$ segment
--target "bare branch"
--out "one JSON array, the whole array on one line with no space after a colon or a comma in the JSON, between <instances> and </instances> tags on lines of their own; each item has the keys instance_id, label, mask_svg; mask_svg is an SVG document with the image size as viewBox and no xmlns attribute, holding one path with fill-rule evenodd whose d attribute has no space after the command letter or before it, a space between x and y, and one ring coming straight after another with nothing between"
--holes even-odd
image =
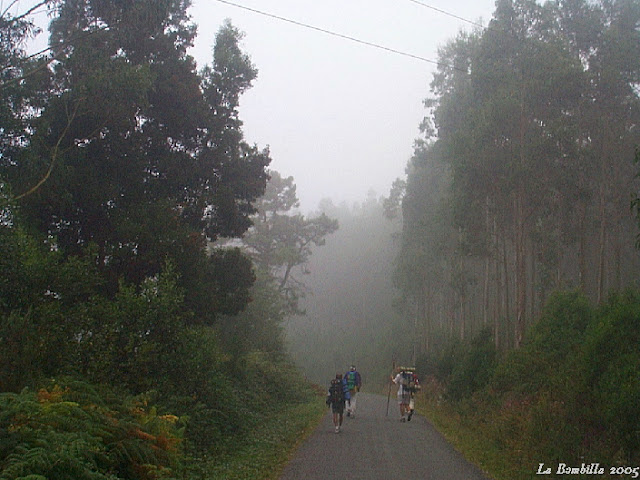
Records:
<instances>
[{"instance_id":1,"label":"bare branch","mask_svg":"<svg viewBox=\"0 0 640 480\"><path fill-rule=\"evenodd\" d=\"M73 112L69 118L67 124L57 141L52 153L52 157L50 165L44 177L33 187L24 193L16 196L15 199L19 200L34 193L49 179L57 160L61 142L65 137L72 123L76 117L80 104L82 100L77 102Z\"/></svg>"},{"instance_id":2,"label":"bare branch","mask_svg":"<svg viewBox=\"0 0 640 480\"><path fill-rule=\"evenodd\" d=\"M28 10L24 13L11 19L14 22L19 21L23 19L32 13L39 8L43 6L48 4L51 0L43 0ZM1 16L4 17L13 6L20 2L17 0L13 0L6 9L2 12Z\"/></svg>"}]
</instances>

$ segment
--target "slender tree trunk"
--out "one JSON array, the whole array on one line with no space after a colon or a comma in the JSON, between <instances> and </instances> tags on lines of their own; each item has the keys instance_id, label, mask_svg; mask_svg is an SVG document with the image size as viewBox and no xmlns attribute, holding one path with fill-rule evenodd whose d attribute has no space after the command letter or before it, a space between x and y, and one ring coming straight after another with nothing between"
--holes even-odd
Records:
<instances>
[{"instance_id":1,"label":"slender tree trunk","mask_svg":"<svg viewBox=\"0 0 640 480\"><path fill-rule=\"evenodd\" d=\"M455 327L456 319L456 308L457 302L456 293L454 289L449 289L449 292L447 296L447 305L449 310L448 319L448 334L450 339L456 339L456 331ZM453 267L449 273L449 284L452 285L453 283Z\"/></svg>"},{"instance_id":2,"label":"slender tree trunk","mask_svg":"<svg viewBox=\"0 0 640 480\"><path fill-rule=\"evenodd\" d=\"M411 361L414 366L416 362L418 344L419 340L416 335L413 335L412 348L412 354ZM413 324L413 332L416 333L418 332L418 328L420 323L418 319L418 315L414 315ZM423 296L420 303L421 307L420 309L423 310L425 300Z\"/></svg>"},{"instance_id":3,"label":"slender tree trunk","mask_svg":"<svg viewBox=\"0 0 640 480\"><path fill-rule=\"evenodd\" d=\"M515 231L516 307L515 344L516 348L520 347L522 342L526 323L527 286L526 271L526 253L525 216L526 198L524 184L521 178L517 183L515 195L514 216L516 232ZM524 99L526 94L526 76L522 75L520 109L519 168L520 172L524 172L527 161L525 150L527 125L526 108Z\"/></svg>"},{"instance_id":4,"label":"slender tree trunk","mask_svg":"<svg viewBox=\"0 0 640 480\"><path fill-rule=\"evenodd\" d=\"M598 253L598 283L597 302L601 303L604 299L606 283L606 255L607 233L606 202L607 204L607 186L611 183L611 178L608 172L607 156L611 144L610 140L612 133L610 130L610 124L614 120L605 116L603 124L602 134L602 138L600 146L600 173L599 196L599 219L600 221Z\"/></svg>"},{"instance_id":5,"label":"slender tree trunk","mask_svg":"<svg viewBox=\"0 0 640 480\"><path fill-rule=\"evenodd\" d=\"M618 208L616 218L616 238L614 242L614 246L615 276L615 280L614 287L616 291L620 291L622 287L622 268L621 266L622 262L621 258L622 254L622 239L623 233L622 222L623 220L620 214L620 210Z\"/></svg>"},{"instance_id":6,"label":"slender tree trunk","mask_svg":"<svg viewBox=\"0 0 640 480\"><path fill-rule=\"evenodd\" d=\"M489 306L489 289L490 255L488 251L485 254L484 276L482 306L482 324L484 328L488 324ZM485 228L488 233L491 227L489 209L489 199L487 196L485 208L486 208L485 215Z\"/></svg>"},{"instance_id":7,"label":"slender tree trunk","mask_svg":"<svg viewBox=\"0 0 640 480\"><path fill-rule=\"evenodd\" d=\"M524 220L524 196L521 186L515 200L515 215L516 221L515 244L516 280L516 313L515 336L515 344L516 348L520 347L522 341L526 323L526 302L527 298L526 265L525 231Z\"/></svg>"},{"instance_id":8,"label":"slender tree trunk","mask_svg":"<svg viewBox=\"0 0 640 480\"><path fill-rule=\"evenodd\" d=\"M490 257L488 254L485 259L484 270L484 277L483 294L482 303L483 307L482 322L483 327L486 327L489 321L489 310L490 306L489 297L490 273Z\"/></svg>"},{"instance_id":9,"label":"slender tree trunk","mask_svg":"<svg viewBox=\"0 0 640 480\"><path fill-rule=\"evenodd\" d=\"M605 263L606 229L604 187L604 180L600 186L600 202L599 209L600 221L599 244L599 254L598 285L597 304L601 303L604 297L605 279L604 281L605 273Z\"/></svg>"},{"instance_id":10,"label":"slender tree trunk","mask_svg":"<svg viewBox=\"0 0 640 480\"><path fill-rule=\"evenodd\" d=\"M433 297L431 292L426 283L423 287L423 301L421 307L421 314L424 327L424 349L425 353L429 353L431 346L431 317L430 312L433 301Z\"/></svg>"},{"instance_id":11,"label":"slender tree trunk","mask_svg":"<svg viewBox=\"0 0 640 480\"><path fill-rule=\"evenodd\" d=\"M460 330L460 340L464 342L466 335L466 330L465 307L465 299L464 295L460 295L459 302L460 320L459 318Z\"/></svg>"},{"instance_id":12,"label":"slender tree trunk","mask_svg":"<svg viewBox=\"0 0 640 480\"><path fill-rule=\"evenodd\" d=\"M530 251L531 278L530 285L530 306L529 310L531 319L535 318L536 312L536 254L536 248L534 243L532 243Z\"/></svg>"},{"instance_id":13,"label":"slender tree trunk","mask_svg":"<svg viewBox=\"0 0 640 480\"><path fill-rule=\"evenodd\" d=\"M500 334L501 335L500 323L502 315L501 309L502 295L502 286L500 271L500 264L497 255L494 260L495 276L495 293L493 314L494 316L493 320L494 332L494 340L496 349L500 349L501 344Z\"/></svg>"},{"instance_id":14,"label":"slender tree trunk","mask_svg":"<svg viewBox=\"0 0 640 480\"><path fill-rule=\"evenodd\" d=\"M587 293L587 285L586 254L587 256L586 247L586 234L585 230L586 222L586 206L582 203L580 203L579 210L579 251L579 281L580 289L583 293Z\"/></svg>"},{"instance_id":15,"label":"slender tree trunk","mask_svg":"<svg viewBox=\"0 0 640 480\"><path fill-rule=\"evenodd\" d=\"M502 248L503 246L503 270L504 276L503 280L504 284L504 297L503 312L504 314L503 321L505 324L505 332L510 336L510 317L511 313L510 304L510 289L509 287L510 281L508 259L508 254L506 242L506 237L503 237ZM509 337L507 340L507 347L512 345Z\"/></svg>"},{"instance_id":16,"label":"slender tree trunk","mask_svg":"<svg viewBox=\"0 0 640 480\"><path fill-rule=\"evenodd\" d=\"M497 230L497 221L494 215L492 236L493 246L493 258L495 273L495 285L493 303L494 307L492 312L494 316L493 320L494 328L494 338L496 349L499 349L501 344L500 336L501 332L500 327L500 320L502 316L502 297L503 293L502 288L501 274L500 273L499 248Z\"/></svg>"}]
</instances>

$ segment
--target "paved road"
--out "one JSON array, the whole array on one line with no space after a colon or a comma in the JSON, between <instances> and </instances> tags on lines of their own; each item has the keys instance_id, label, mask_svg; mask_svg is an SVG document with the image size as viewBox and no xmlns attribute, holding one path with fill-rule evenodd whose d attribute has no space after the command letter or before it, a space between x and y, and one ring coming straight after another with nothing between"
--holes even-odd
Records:
<instances>
[{"instance_id":1,"label":"paved road","mask_svg":"<svg viewBox=\"0 0 640 480\"><path fill-rule=\"evenodd\" d=\"M358 398L357 413L354 419L345 417L341 434L334 433L331 415L327 413L318 428L298 450L292 460L284 470L280 480L442 480L489 480L477 468L470 464L422 417L415 415L410 422L400 422L398 407L392 394L388 418L386 414L387 398L379 395L361 393Z\"/></svg>"}]
</instances>

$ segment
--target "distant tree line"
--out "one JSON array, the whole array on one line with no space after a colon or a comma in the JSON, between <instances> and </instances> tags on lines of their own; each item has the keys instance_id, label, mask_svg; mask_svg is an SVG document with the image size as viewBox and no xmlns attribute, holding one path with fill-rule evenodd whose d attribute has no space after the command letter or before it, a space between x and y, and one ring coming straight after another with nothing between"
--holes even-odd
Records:
<instances>
[{"instance_id":1,"label":"distant tree line","mask_svg":"<svg viewBox=\"0 0 640 480\"><path fill-rule=\"evenodd\" d=\"M381 198L371 191L362 202L351 204L343 203L336 205L329 199L322 200L318 207L326 216L339 219L340 229L329 237L321 249L315 248L309 262L310 272L305 281L310 293L299 302L306 315L293 317L286 322L289 348L297 363L313 381L323 384L336 373L343 373L354 363L364 378L366 391L373 391L387 385L394 358L400 361L410 361L412 330L406 327L394 307L398 292L393 286L393 263L399 241L398 235L399 221L390 222L385 219Z\"/></svg>"},{"instance_id":2,"label":"distant tree line","mask_svg":"<svg viewBox=\"0 0 640 480\"><path fill-rule=\"evenodd\" d=\"M425 137L417 143L405 182L396 182L387 206L392 214L401 204L403 221L403 237L395 278L403 294L408 317L415 319L421 352L431 352L449 338L467 339L488 327L497 348L520 347L525 331L534 321L552 291L576 288L597 304L605 300L609 292L638 285L640 257L635 245L638 226L630 206L638 187L635 151L640 143L640 3L636 0L560 0L541 3L528 0L498 0L488 28L460 34L439 51L439 66L431 84L432 97L425 101L429 113L421 126Z\"/></svg>"}]
</instances>

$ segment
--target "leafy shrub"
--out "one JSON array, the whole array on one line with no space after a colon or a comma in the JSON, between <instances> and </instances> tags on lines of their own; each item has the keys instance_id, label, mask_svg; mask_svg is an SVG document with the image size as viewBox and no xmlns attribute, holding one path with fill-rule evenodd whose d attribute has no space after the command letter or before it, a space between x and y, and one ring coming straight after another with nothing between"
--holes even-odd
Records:
<instances>
[{"instance_id":1,"label":"leafy shrub","mask_svg":"<svg viewBox=\"0 0 640 480\"><path fill-rule=\"evenodd\" d=\"M475 392L487 385L492 376L496 361L496 351L492 339L490 330L484 330L476 337L472 341L465 345L461 352L461 356L454 365L450 375L447 387L447 396L455 400L469 397Z\"/></svg>"},{"instance_id":2,"label":"leafy shrub","mask_svg":"<svg viewBox=\"0 0 640 480\"><path fill-rule=\"evenodd\" d=\"M528 330L525 340L525 347L542 355L552 362L561 360L567 356L572 354L582 345L585 331L593 319L594 313L587 297L580 292L558 292L552 295L543 310L541 318Z\"/></svg>"},{"instance_id":3,"label":"leafy shrub","mask_svg":"<svg viewBox=\"0 0 640 480\"><path fill-rule=\"evenodd\" d=\"M216 330L208 326L192 326L182 330L176 340L176 351L172 355L165 358L167 375L160 387L168 409L188 419L185 434L185 439L191 449L197 452L210 452L224 447L224 443L232 436L239 432L245 420L246 409L235 386L237 382L228 367L229 357L222 351Z\"/></svg>"},{"instance_id":4,"label":"leafy shrub","mask_svg":"<svg viewBox=\"0 0 640 480\"><path fill-rule=\"evenodd\" d=\"M615 295L599 310L598 320L590 331L587 340L583 359L585 366L587 388L594 389L594 411L602 414L600 419L608 433L608 437L618 437L626 459L636 458L640 452L640 369L640 294L628 292L622 295Z\"/></svg>"},{"instance_id":5,"label":"leafy shrub","mask_svg":"<svg viewBox=\"0 0 640 480\"><path fill-rule=\"evenodd\" d=\"M566 369L571 369L573 375L577 375L577 359L584 343L585 331L594 318L594 313L586 297L578 292L558 292L552 296L543 311L541 318L528 329L523 345L520 349L509 352L497 367L491 385L499 391L515 391L526 395L533 394L558 382L562 384L565 378L571 374Z\"/></svg>"},{"instance_id":6,"label":"leafy shrub","mask_svg":"<svg viewBox=\"0 0 640 480\"><path fill-rule=\"evenodd\" d=\"M119 290L113 299L95 296L74 310L80 325L76 334L77 369L85 376L106 383L125 386L132 392L138 393L157 388L167 379L168 369L176 352L180 333L184 328L183 293L177 285L177 274L169 262L157 277L147 279L138 287L121 282Z\"/></svg>"},{"instance_id":7,"label":"leafy shrub","mask_svg":"<svg viewBox=\"0 0 640 480\"><path fill-rule=\"evenodd\" d=\"M308 385L301 372L280 354L270 354L265 352L255 351L246 355L244 359L244 369L242 373L244 378L244 388L258 404L262 403L271 407L286 403L296 403L308 400Z\"/></svg>"},{"instance_id":8,"label":"leafy shrub","mask_svg":"<svg viewBox=\"0 0 640 480\"><path fill-rule=\"evenodd\" d=\"M433 368L436 378L443 382L447 382L456 368L456 366L464 356L465 345L459 341L451 341L439 356L438 354L433 361Z\"/></svg>"}]
</instances>

